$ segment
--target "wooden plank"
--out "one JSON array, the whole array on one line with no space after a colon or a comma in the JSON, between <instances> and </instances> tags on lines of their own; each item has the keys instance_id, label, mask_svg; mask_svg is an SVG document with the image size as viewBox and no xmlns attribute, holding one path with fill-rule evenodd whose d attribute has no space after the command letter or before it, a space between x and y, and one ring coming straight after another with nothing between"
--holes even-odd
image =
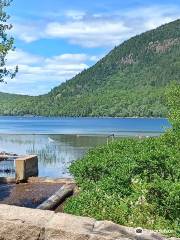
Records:
<instances>
[{"instance_id":1,"label":"wooden plank","mask_svg":"<svg viewBox=\"0 0 180 240\"><path fill-rule=\"evenodd\" d=\"M74 190L74 186L70 185L63 185L57 192L41 204L37 207L37 209L46 210L53 210L58 206L65 201L65 199L73 195Z\"/></svg>"}]
</instances>

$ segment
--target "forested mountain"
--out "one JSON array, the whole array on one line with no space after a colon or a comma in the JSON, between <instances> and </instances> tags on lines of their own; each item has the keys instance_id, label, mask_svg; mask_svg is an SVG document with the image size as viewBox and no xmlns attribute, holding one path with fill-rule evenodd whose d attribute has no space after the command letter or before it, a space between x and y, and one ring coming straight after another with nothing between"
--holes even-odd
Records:
<instances>
[{"instance_id":1,"label":"forested mountain","mask_svg":"<svg viewBox=\"0 0 180 240\"><path fill-rule=\"evenodd\" d=\"M164 98L164 92L166 87L170 82L175 81L180 82L180 19L168 24L134 37L115 48L106 56L98 62L92 67L84 71L68 81L55 88L47 94L36 97L24 96L0 93L0 115L24 115L28 114L35 115L58 116L121 116L125 117L142 116L166 116L167 110Z\"/></svg>"}]
</instances>

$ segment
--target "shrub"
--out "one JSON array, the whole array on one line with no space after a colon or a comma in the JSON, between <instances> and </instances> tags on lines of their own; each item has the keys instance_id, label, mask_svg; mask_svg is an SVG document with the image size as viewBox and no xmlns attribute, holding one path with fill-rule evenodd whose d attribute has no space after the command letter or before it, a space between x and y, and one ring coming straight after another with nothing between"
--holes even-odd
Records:
<instances>
[{"instance_id":1,"label":"shrub","mask_svg":"<svg viewBox=\"0 0 180 240\"><path fill-rule=\"evenodd\" d=\"M123 138L112 143L107 146L102 146L92 150L82 159L75 162L71 165L70 170L74 176L79 189L79 193L68 201L65 207L65 211L73 214L94 217L100 220L111 220L117 223L135 227L140 226L146 228L154 229L170 235L180 235L179 229L180 221L180 117L179 112L180 86L172 87L167 94L169 100L170 112L170 120L172 124L172 128L158 138L138 139Z\"/></svg>"}]
</instances>

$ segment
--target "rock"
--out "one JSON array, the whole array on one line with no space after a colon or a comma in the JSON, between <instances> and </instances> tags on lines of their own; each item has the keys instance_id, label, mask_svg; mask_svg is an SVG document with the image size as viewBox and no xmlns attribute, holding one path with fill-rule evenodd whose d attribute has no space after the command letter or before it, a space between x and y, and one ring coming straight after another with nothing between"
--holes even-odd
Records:
<instances>
[{"instance_id":1,"label":"rock","mask_svg":"<svg viewBox=\"0 0 180 240\"><path fill-rule=\"evenodd\" d=\"M152 231L141 229L137 229L121 226L108 221L96 221L95 219L84 217L80 217L62 213L55 213L51 211L48 211L36 209L31 209L25 208L6 205L0 205L0 240L166 240L166 238ZM171 240L179 240L175 238Z\"/></svg>"},{"instance_id":2,"label":"rock","mask_svg":"<svg viewBox=\"0 0 180 240\"><path fill-rule=\"evenodd\" d=\"M0 240L38 240L40 235L41 229L41 227L37 226L32 226L26 223L24 223L17 219L9 221L1 220L0 221Z\"/></svg>"}]
</instances>

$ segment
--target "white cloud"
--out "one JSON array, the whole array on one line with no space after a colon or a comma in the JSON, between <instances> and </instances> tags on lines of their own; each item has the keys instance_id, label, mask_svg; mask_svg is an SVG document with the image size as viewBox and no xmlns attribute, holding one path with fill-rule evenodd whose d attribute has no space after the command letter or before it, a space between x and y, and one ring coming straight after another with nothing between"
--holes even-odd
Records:
<instances>
[{"instance_id":1,"label":"white cloud","mask_svg":"<svg viewBox=\"0 0 180 240\"><path fill-rule=\"evenodd\" d=\"M89 60L89 56L85 54L62 54L62 55L51 57L53 58L47 59L46 58L46 62L53 61L57 61L63 63L69 62L67 63L73 62L80 63L80 62ZM94 56L90 57L90 60L92 57Z\"/></svg>"},{"instance_id":2,"label":"white cloud","mask_svg":"<svg viewBox=\"0 0 180 240\"><path fill-rule=\"evenodd\" d=\"M147 30L158 27L163 24L174 20L180 17L180 6L162 5L158 6L154 6L139 8L131 10L114 12L109 14L97 13L89 14L82 11L73 10L69 10L64 13L63 18L64 19L53 21L43 23L45 24L34 22L26 24L19 23L15 24L14 32L16 37L26 42L30 42L35 41L39 39L44 39L53 38L64 39L68 41L69 43L79 45L85 47L111 47L120 43L128 38Z\"/></svg>"},{"instance_id":3,"label":"white cloud","mask_svg":"<svg viewBox=\"0 0 180 240\"><path fill-rule=\"evenodd\" d=\"M27 43L31 43L40 39L51 39L55 38L60 39L66 39L72 44L81 45L79 46L88 47L113 46L118 44L123 41L129 33L130 29L125 26L123 22L111 20L105 20L99 19L98 21L94 20L88 21L89 20L83 21L68 21L64 23L58 22L51 22L46 25L44 29L39 26L32 26L24 25L23 23L19 24L14 23L14 28L12 33L15 38L19 39Z\"/></svg>"},{"instance_id":4,"label":"white cloud","mask_svg":"<svg viewBox=\"0 0 180 240\"><path fill-rule=\"evenodd\" d=\"M121 41L121 36L128 33L129 29L129 28L125 26L123 22L117 21L119 22L113 21L102 20L94 21L96 20L92 20L89 22L81 21L69 22L62 24L57 22L49 23L47 26L46 31L46 35L51 37L60 38L65 38L69 39L71 43L79 44L86 47L93 47L100 46L104 45L105 46L113 44L113 45L118 42Z\"/></svg>"},{"instance_id":5,"label":"white cloud","mask_svg":"<svg viewBox=\"0 0 180 240\"><path fill-rule=\"evenodd\" d=\"M69 18L72 18L74 20L82 20L85 16L87 14L83 11L71 10L69 10L65 12L65 16Z\"/></svg>"},{"instance_id":6,"label":"white cloud","mask_svg":"<svg viewBox=\"0 0 180 240\"><path fill-rule=\"evenodd\" d=\"M19 39L23 40L24 42L29 43L36 41L42 38L44 38L44 34L41 26L34 22L26 23L22 22L15 22L11 31L13 36L14 36Z\"/></svg>"},{"instance_id":7,"label":"white cloud","mask_svg":"<svg viewBox=\"0 0 180 240\"><path fill-rule=\"evenodd\" d=\"M34 55L26 52L20 49L17 49L14 51L9 52L8 57L8 63L9 65L13 65L14 63L23 64L35 64L41 62L41 61L43 58L39 56Z\"/></svg>"},{"instance_id":8,"label":"white cloud","mask_svg":"<svg viewBox=\"0 0 180 240\"><path fill-rule=\"evenodd\" d=\"M124 13L124 18L127 23L127 24L131 23L132 28L137 29L133 32L137 32L138 33L144 31L150 30L156 28L161 25L175 20L179 18L180 18L180 7L178 6L164 5L160 5L162 6L154 6L143 8L135 9L128 11Z\"/></svg>"},{"instance_id":9,"label":"white cloud","mask_svg":"<svg viewBox=\"0 0 180 240\"><path fill-rule=\"evenodd\" d=\"M16 49L16 51L11 51L7 57L8 61L7 62L7 67L12 69L15 65L19 65L19 71L16 77L11 80L7 80L8 84L4 85L1 85L1 91L6 92L11 92L27 94L33 95L42 94L47 92L53 87L60 84L65 81L71 78L83 70L88 68L90 64L97 60L97 56L90 56L84 53L80 54L73 54L69 53L51 57L47 58L46 57L38 56L25 52L20 49Z\"/></svg>"}]
</instances>

